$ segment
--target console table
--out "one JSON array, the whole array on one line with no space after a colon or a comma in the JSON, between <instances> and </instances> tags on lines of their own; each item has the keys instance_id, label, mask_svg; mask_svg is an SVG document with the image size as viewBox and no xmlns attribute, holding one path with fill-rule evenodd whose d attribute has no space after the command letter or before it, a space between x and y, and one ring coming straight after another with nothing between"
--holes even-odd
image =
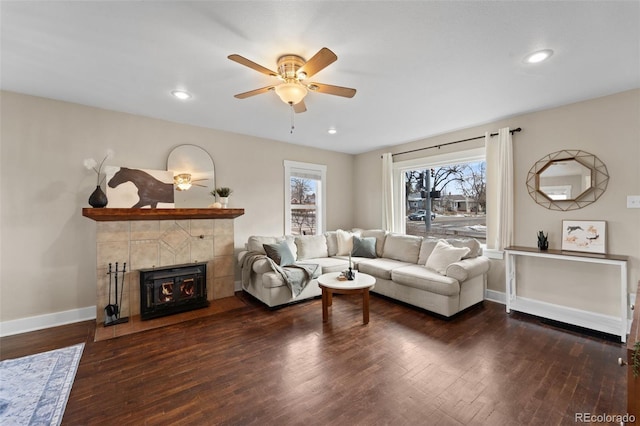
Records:
<instances>
[{"instance_id":1,"label":"console table","mask_svg":"<svg viewBox=\"0 0 640 426\"><path fill-rule=\"evenodd\" d=\"M627 375L627 414L634 416L637 420L640 416L640 377L636 377L633 371L633 357L636 350L636 345L640 340L640 309L634 309L632 325L627 346L627 359L626 361L628 370ZM640 292L640 280L638 283L637 292ZM620 365L624 365L624 363L620 361Z\"/></svg>"},{"instance_id":2,"label":"console table","mask_svg":"<svg viewBox=\"0 0 640 426\"><path fill-rule=\"evenodd\" d=\"M542 251L536 248L512 246L505 249L506 282L506 308L507 314L513 310L611 334L620 336L622 343L626 342L626 338L628 323L627 312L628 308L627 265L628 258L625 256L607 255L554 250L548 250ZM619 316L611 316L577 309L517 296L516 261L517 256L525 256L579 262L613 265L620 267L620 279L619 283L620 301Z\"/></svg>"}]
</instances>

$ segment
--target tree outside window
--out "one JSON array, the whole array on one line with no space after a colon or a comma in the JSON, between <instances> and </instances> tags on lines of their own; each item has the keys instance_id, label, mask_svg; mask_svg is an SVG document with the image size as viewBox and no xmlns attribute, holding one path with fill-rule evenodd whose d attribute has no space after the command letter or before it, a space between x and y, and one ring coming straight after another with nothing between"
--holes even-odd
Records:
<instances>
[{"instance_id":1,"label":"tree outside window","mask_svg":"<svg viewBox=\"0 0 640 426\"><path fill-rule=\"evenodd\" d=\"M405 182L406 233L411 235L430 236L441 238L472 237L484 242L486 238L486 163L481 161L466 163L462 163L430 168L421 168L404 171Z\"/></svg>"},{"instance_id":2,"label":"tree outside window","mask_svg":"<svg viewBox=\"0 0 640 426\"><path fill-rule=\"evenodd\" d=\"M290 201L291 211L291 231L293 235L313 235L316 231L317 209L317 204L316 200L317 196L318 181L310 179L297 177L290 177L290 187L291 197Z\"/></svg>"},{"instance_id":3,"label":"tree outside window","mask_svg":"<svg viewBox=\"0 0 640 426\"><path fill-rule=\"evenodd\" d=\"M314 235L323 233L326 226L326 179L327 169L326 165L307 163L285 160L284 165L285 219L284 221L285 235Z\"/></svg>"}]
</instances>

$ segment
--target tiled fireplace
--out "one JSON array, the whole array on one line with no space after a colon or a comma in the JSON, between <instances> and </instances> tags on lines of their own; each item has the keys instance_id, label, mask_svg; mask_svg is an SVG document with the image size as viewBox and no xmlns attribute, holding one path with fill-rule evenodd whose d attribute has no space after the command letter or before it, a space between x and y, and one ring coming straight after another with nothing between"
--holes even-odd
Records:
<instances>
[{"instance_id":1,"label":"tiled fireplace","mask_svg":"<svg viewBox=\"0 0 640 426\"><path fill-rule=\"evenodd\" d=\"M100 209L84 208L83 215L97 221L96 238L97 248L96 271L97 280L96 315L98 328L102 327L105 317L104 309L109 303L109 285L108 264L117 262L121 265L126 262L127 270L124 279L124 292L120 308L122 317L128 316L134 319L140 315L140 270L195 263L206 263L206 294L209 301L234 296L234 218L244 214L244 209ZM117 325L109 328L121 327Z\"/></svg>"}]
</instances>

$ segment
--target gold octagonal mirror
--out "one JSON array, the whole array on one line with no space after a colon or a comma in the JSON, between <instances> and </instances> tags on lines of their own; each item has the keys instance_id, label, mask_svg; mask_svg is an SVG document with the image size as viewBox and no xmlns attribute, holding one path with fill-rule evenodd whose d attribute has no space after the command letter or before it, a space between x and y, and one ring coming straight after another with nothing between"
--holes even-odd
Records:
<instances>
[{"instance_id":1,"label":"gold octagonal mirror","mask_svg":"<svg viewBox=\"0 0 640 426\"><path fill-rule=\"evenodd\" d=\"M551 200L578 200L592 188L592 176L591 169L582 164L576 160L572 158L549 161L537 174L536 189Z\"/></svg>"},{"instance_id":2,"label":"gold octagonal mirror","mask_svg":"<svg viewBox=\"0 0 640 426\"><path fill-rule=\"evenodd\" d=\"M609 177L606 167L597 157L584 151L574 150L562 150L548 155L536 162L529 172L527 179L527 185L530 196L539 204L549 209L567 211L581 208L596 201L606 189Z\"/></svg>"}]
</instances>

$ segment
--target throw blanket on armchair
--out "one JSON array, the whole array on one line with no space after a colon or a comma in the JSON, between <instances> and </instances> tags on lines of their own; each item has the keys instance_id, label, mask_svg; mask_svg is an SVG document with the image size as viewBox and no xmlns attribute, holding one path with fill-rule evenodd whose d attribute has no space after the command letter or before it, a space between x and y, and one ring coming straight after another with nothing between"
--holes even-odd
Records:
<instances>
[{"instance_id":1,"label":"throw blanket on armchair","mask_svg":"<svg viewBox=\"0 0 640 426\"><path fill-rule=\"evenodd\" d=\"M270 258L259 252L253 251L245 254L242 260L241 270L242 272L242 284L245 288L250 281L251 275L253 273L253 263L259 259L266 259L273 271L280 275L291 291L293 296L296 297L300 294L311 280L319 276L319 265L315 264L298 263L282 267L276 263Z\"/></svg>"}]
</instances>

